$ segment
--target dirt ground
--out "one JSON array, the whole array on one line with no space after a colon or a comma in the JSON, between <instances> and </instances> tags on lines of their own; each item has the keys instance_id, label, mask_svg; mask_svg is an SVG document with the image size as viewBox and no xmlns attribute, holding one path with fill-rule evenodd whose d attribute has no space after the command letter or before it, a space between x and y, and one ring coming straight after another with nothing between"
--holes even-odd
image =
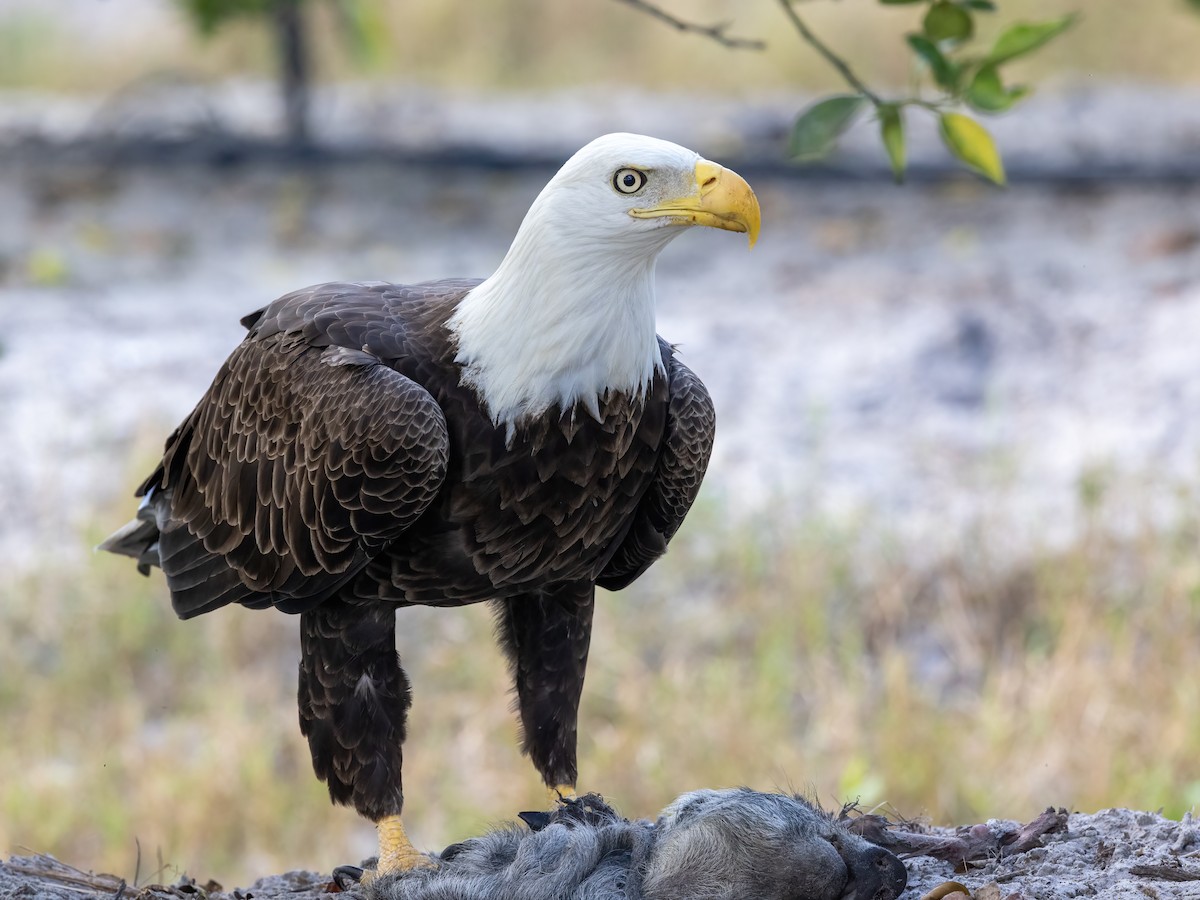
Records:
<instances>
[{"instance_id":1,"label":"dirt ground","mask_svg":"<svg viewBox=\"0 0 1200 900\"><path fill-rule=\"evenodd\" d=\"M1065 831L1042 837L1041 845L1025 852L999 857L961 871L950 863L923 856L906 859L910 882L902 900L917 900L947 882L957 882L970 891L971 900L1066 900L1083 897L1098 900L1183 900L1200 897L1200 828L1188 815L1183 822L1170 821L1157 814L1112 808L1092 815L1071 814ZM13 857L0 864L0 897L32 897L59 900L93 897L157 898L206 896L212 900L312 900L326 895L332 878L328 873L294 872L264 878L248 886L229 890L201 879L184 878L172 885L134 884L132 878L81 872L45 857ZM1018 823L993 821L973 827L998 835L1015 831ZM955 829L928 829L929 836L955 836Z\"/></svg>"}]
</instances>

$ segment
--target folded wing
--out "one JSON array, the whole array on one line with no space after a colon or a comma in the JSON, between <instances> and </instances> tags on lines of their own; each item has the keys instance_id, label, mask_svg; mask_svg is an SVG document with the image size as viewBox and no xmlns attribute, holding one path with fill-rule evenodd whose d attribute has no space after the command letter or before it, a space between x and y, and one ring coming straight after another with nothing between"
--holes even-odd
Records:
<instances>
[{"instance_id":1,"label":"folded wing","mask_svg":"<svg viewBox=\"0 0 1200 900\"><path fill-rule=\"evenodd\" d=\"M320 603L421 516L442 486L449 452L444 414L427 391L368 352L330 345L317 347L298 333L283 331L246 339L230 356L199 405L169 439L161 465L142 487L158 527L158 555L177 613L184 619L233 602L256 607L272 605L289 612L301 612Z\"/></svg>"}]
</instances>

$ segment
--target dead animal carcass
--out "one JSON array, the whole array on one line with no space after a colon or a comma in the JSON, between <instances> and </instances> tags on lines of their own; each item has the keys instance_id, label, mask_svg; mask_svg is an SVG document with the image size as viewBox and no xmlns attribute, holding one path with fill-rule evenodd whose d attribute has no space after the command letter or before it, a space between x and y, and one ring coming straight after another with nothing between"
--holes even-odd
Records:
<instances>
[{"instance_id":1,"label":"dead animal carcass","mask_svg":"<svg viewBox=\"0 0 1200 900\"><path fill-rule=\"evenodd\" d=\"M365 886L370 900L619 900L665 900L755 898L759 900L895 900L908 882L905 867L893 854L848 831L802 798L742 789L696 791L681 796L653 822L624 820L596 794L569 801L553 812L521 814L529 828L514 825L451 846L433 858L435 867L380 877Z\"/></svg>"}]
</instances>

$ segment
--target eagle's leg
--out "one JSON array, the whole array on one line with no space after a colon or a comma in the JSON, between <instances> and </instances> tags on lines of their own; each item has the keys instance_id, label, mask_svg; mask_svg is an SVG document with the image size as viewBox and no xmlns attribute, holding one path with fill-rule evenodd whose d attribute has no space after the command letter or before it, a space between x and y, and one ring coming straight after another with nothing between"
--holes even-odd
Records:
<instances>
[{"instance_id":1,"label":"eagle's leg","mask_svg":"<svg viewBox=\"0 0 1200 900\"><path fill-rule=\"evenodd\" d=\"M523 734L523 752L528 754L548 789L551 802L574 796L577 777L577 715L585 674L592 625L594 586L588 582L557 586L499 602L497 612L498 636L510 662Z\"/></svg>"},{"instance_id":2,"label":"eagle's leg","mask_svg":"<svg viewBox=\"0 0 1200 900\"><path fill-rule=\"evenodd\" d=\"M400 821L403 799L401 774L406 715L411 702L410 688L395 648L395 609L381 604L356 604L334 599L301 616L301 655L298 698L301 731L308 739L315 773L327 783L333 803L353 805L360 814L376 823L379 839L379 858L376 874L407 869L430 862L412 846Z\"/></svg>"}]
</instances>

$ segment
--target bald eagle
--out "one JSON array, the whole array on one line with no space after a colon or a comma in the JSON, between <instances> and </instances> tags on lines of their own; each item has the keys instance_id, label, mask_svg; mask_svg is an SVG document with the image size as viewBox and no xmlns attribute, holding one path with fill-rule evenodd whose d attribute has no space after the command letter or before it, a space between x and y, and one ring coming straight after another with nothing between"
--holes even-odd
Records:
<instances>
[{"instance_id":1,"label":"bald eagle","mask_svg":"<svg viewBox=\"0 0 1200 900\"><path fill-rule=\"evenodd\" d=\"M411 690L395 649L395 611L409 605L455 606L485 601L495 605L500 640L512 666L524 747L553 796L572 794L576 780L576 724L589 646L595 588L623 589L662 555L697 495L712 448L715 410L702 383L655 332L654 271L657 255L685 226L702 225L758 236L758 201L742 177L678 145L638 135L610 134L588 144L568 161L535 199L497 271L485 280L451 280L405 285L375 282L323 284L294 291L242 319L248 335L223 364L206 394L166 442L163 459L135 493L142 498L137 517L100 546L163 570L175 612L184 620L232 604L274 608L300 616L299 716L317 774L336 803L349 804L378 825L380 874L422 863L400 823L402 751Z\"/></svg>"}]
</instances>

